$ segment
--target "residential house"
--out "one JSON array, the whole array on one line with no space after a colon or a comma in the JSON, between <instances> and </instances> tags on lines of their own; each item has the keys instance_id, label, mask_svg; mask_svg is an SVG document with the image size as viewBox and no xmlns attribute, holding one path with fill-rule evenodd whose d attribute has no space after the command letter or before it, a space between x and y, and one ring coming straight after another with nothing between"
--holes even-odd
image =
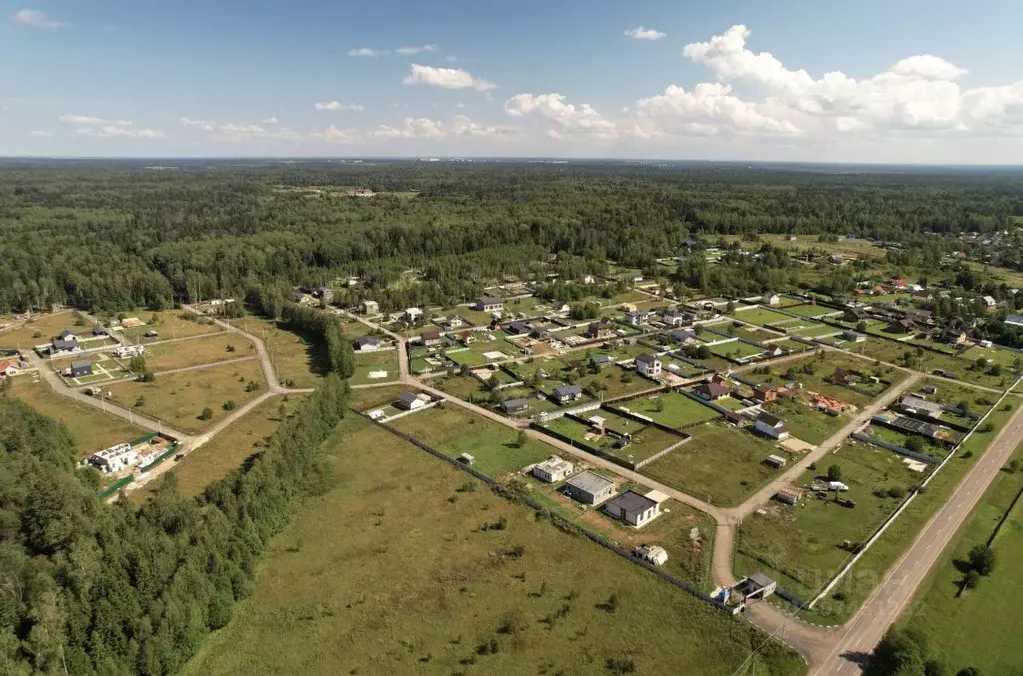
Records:
<instances>
[{"instance_id":1,"label":"residential house","mask_svg":"<svg viewBox=\"0 0 1023 676\"><path fill-rule=\"evenodd\" d=\"M677 307L673 307L663 311L661 318L664 323L671 327L680 327L691 323L691 315Z\"/></svg>"},{"instance_id":2,"label":"residential house","mask_svg":"<svg viewBox=\"0 0 1023 676\"><path fill-rule=\"evenodd\" d=\"M565 385L557 387L553 390L553 397L559 404L563 404L577 400L582 397L582 388L578 385Z\"/></svg>"},{"instance_id":3,"label":"residential house","mask_svg":"<svg viewBox=\"0 0 1023 676\"><path fill-rule=\"evenodd\" d=\"M416 323L422 319L423 312L420 308L414 307L410 307L405 310L401 317L402 321L408 324L412 324Z\"/></svg>"},{"instance_id":4,"label":"residential house","mask_svg":"<svg viewBox=\"0 0 1023 676\"><path fill-rule=\"evenodd\" d=\"M868 312L863 308L856 307L858 308L847 308L844 312L843 317L843 321L852 322L856 322L863 321L869 318Z\"/></svg>"},{"instance_id":5,"label":"residential house","mask_svg":"<svg viewBox=\"0 0 1023 676\"><path fill-rule=\"evenodd\" d=\"M119 345L114 349L115 356L121 359L130 358L143 355L145 351L145 346L140 344L138 345Z\"/></svg>"},{"instance_id":6,"label":"residential house","mask_svg":"<svg viewBox=\"0 0 1023 676\"><path fill-rule=\"evenodd\" d=\"M476 300L473 306L473 310L488 312L495 312L503 310L503 299L500 297L488 297Z\"/></svg>"},{"instance_id":7,"label":"residential house","mask_svg":"<svg viewBox=\"0 0 1023 676\"><path fill-rule=\"evenodd\" d=\"M637 327L648 322L650 315L650 313L646 311L634 311L626 313L625 317L627 322L630 326Z\"/></svg>"},{"instance_id":8,"label":"residential house","mask_svg":"<svg viewBox=\"0 0 1023 676\"><path fill-rule=\"evenodd\" d=\"M404 392L399 395L396 405L398 407L410 411L418 410L426 406L427 400L421 395L411 392Z\"/></svg>"},{"instance_id":9,"label":"residential house","mask_svg":"<svg viewBox=\"0 0 1023 676\"><path fill-rule=\"evenodd\" d=\"M919 328L913 320L909 319L899 319L889 323L885 332L898 334L915 333L919 332Z\"/></svg>"},{"instance_id":10,"label":"residential house","mask_svg":"<svg viewBox=\"0 0 1023 676\"><path fill-rule=\"evenodd\" d=\"M777 417L763 411L756 419L754 426L755 430L765 435L778 440L784 439L789 436L789 432L784 421Z\"/></svg>"},{"instance_id":11,"label":"residential house","mask_svg":"<svg viewBox=\"0 0 1023 676\"><path fill-rule=\"evenodd\" d=\"M358 338L353 341L354 348L358 351L363 352L373 351L379 349L381 344L381 338L376 335L365 335Z\"/></svg>"},{"instance_id":12,"label":"residential house","mask_svg":"<svg viewBox=\"0 0 1023 676\"><path fill-rule=\"evenodd\" d=\"M73 378L85 377L93 375L93 366L91 362L84 360L71 361L70 371Z\"/></svg>"},{"instance_id":13,"label":"residential house","mask_svg":"<svg viewBox=\"0 0 1023 676\"><path fill-rule=\"evenodd\" d=\"M504 326L505 332L511 335L528 335L532 329L531 325L525 322L517 321L516 322L512 322Z\"/></svg>"},{"instance_id":14,"label":"residential house","mask_svg":"<svg viewBox=\"0 0 1023 676\"><path fill-rule=\"evenodd\" d=\"M858 382L861 375L858 371L844 369L840 367L837 367L832 375L832 379L835 383L845 385L852 385Z\"/></svg>"},{"instance_id":15,"label":"residential house","mask_svg":"<svg viewBox=\"0 0 1023 676\"><path fill-rule=\"evenodd\" d=\"M530 333L531 337L538 340L543 341L551 340L553 336L552 332L548 329L543 327L534 327Z\"/></svg>"},{"instance_id":16,"label":"residential house","mask_svg":"<svg viewBox=\"0 0 1023 676\"><path fill-rule=\"evenodd\" d=\"M612 358L608 355L593 355L589 361L590 365L594 366L601 367L609 365L613 362Z\"/></svg>"},{"instance_id":17,"label":"residential house","mask_svg":"<svg viewBox=\"0 0 1023 676\"><path fill-rule=\"evenodd\" d=\"M442 341L440 332L435 330L430 330L422 333L423 344L427 346L432 346L440 344Z\"/></svg>"},{"instance_id":18,"label":"residential house","mask_svg":"<svg viewBox=\"0 0 1023 676\"><path fill-rule=\"evenodd\" d=\"M763 295L762 300L762 304L770 306L777 306L781 304L781 297L779 294L772 292L768 292Z\"/></svg>"},{"instance_id":19,"label":"residential house","mask_svg":"<svg viewBox=\"0 0 1023 676\"><path fill-rule=\"evenodd\" d=\"M661 375L662 369L662 362L657 356L647 353L638 355L635 359L637 371L642 375L651 378L655 378Z\"/></svg>"},{"instance_id":20,"label":"residential house","mask_svg":"<svg viewBox=\"0 0 1023 676\"><path fill-rule=\"evenodd\" d=\"M514 399L508 399L502 402L501 406L505 413L509 414L518 413L527 410L529 407L528 400L524 398L516 398Z\"/></svg>"},{"instance_id":21,"label":"residential house","mask_svg":"<svg viewBox=\"0 0 1023 676\"><path fill-rule=\"evenodd\" d=\"M461 344L467 347L478 341L474 332L470 330L471 331L465 331L459 335L458 339Z\"/></svg>"},{"instance_id":22,"label":"residential house","mask_svg":"<svg viewBox=\"0 0 1023 676\"><path fill-rule=\"evenodd\" d=\"M58 335L52 339L48 351L51 356L76 353L81 350L77 337L72 334L72 338L62 338Z\"/></svg>"},{"instance_id":23,"label":"residential house","mask_svg":"<svg viewBox=\"0 0 1023 676\"><path fill-rule=\"evenodd\" d=\"M775 499L782 503L795 506L803 497L804 493L802 489L794 487L787 487L779 490L775 495Z\"/></svg>"},{"instance_id":24,"label":"residential house","mask_svg":"<svg viewBox=\"0 0 1023 676\"><path fill-rule=\"evenodd\" d=\"M129 443L121 443L93 454L89 459L89 463L104 473L118 472L138 464L139 460L138 452L134 450Z\"/></svg>"},{"instance_id":25,"label":"residential house","mask_svg":"<svg viewBox=\"0 0 1023 676\"><path fill-rule=\"evenodd\" d=\"M455 315L450 315L441 322L444 329L449 331L461 328L465 323L462 317Z\"/></svg>"},{"instance_id":26,"label":"residential house","mask_svg":"<svg viewBox=\"0 0 1023 676\"><path fill-rule=\"evenodd\" d=\"M788 353L788 350L776 344L771 343L767 345L764 349L763 355L767 357L776 357L784 355Z\"/></svg>"},{"instance_id":27,"label":"residential house","mask_svg":"<svg viewBox=\"0 0 1023 676\"><path fill-rule=\"evenodd\" d=\"M573 464L557 456L551 456L550 458L535 465L532 469L532 474L539 479L548 483L553 483L567 479L573 473L574 469Z\"/></svg>"},{"instance_id":28,"label":"residential house","mask_svg":"<svg viewBox=\"0 0 1023 676\"><path fill-rule=\"evenodd\" d=\"M991 296L983 296L982 299L988 311L994 311L997 307L997 303L996 299Z\"/></svg>"},{"instance_id":29,"label":"residential house","mask_svg":"<svg viewBox=\"0 0 1023 676\"><path fill-rule=\"evenodd\" d=\"M12 377L20 371L20 368L18 364L9 360L0 361L0 376Z\"/></svg>"},{"instance_id":30,"label":"residential house","mask_svg":"<svg viewBox=\"0 0 1023 676\"><path fill-rule=\"evenodd\" d=\"M1004 323L1011 326L1019 327L1023 328L1023 316L1015 314L1008 314L1005 319Z\"/></svg>"},{"instance_id":31,"label":"residential house","mask_svg":"<svg viewBox=\"0 0 1023 676\"><path fill-rule=\"evenodd\" d=\"M362 306L363 314L369 316L373 316L379 314L379 303L374 300L362 300Z\"/></svg>"},{"instance_id":32,"label":"residential house","mask_svg":"<svg viewBox=\"0 0 1023 676\"><path fill-rule=\"evenodd\" d=\"M584 504L591 505L598 505L611 498L615 490L615 483L612 481L590 471L585 471L569 479L566 484L566 491L570 497Z\"/></svg>"},{"instance_id":33,"label":"residential house","mask_svg":"<svg viewBox=\"0 0 1023 676\"><path fill-rule=\"evenodd\" d=\"M659 506L657 502L635 491L629 490L609 500L603 509L611 515L631 525L640 527L659 514Z\"/></svg>"},{"instance_id":34,"label":"residential house","mask_svg":"<svg viewBox=\"0 0 1023 676\"><path fill-rule=\"evenodd\" d=\"M904 413L938 419L941 415L944 409L940 404L912 395L904 395L899 404L899 410Z\"/></svg>"},{"instance_id":35,"label":"residential house","mask_svg":"<svg viewBox=\"0 0 1023 676\"><path fill-rule=\"evenodd\" d=\"M912 293L913 300L921 301L925 302L930 301L934 298L933 292L927 289L922 289L918 290L914 290Z\"/></svg>"},{"instance_id":36,"label":"residential house","mask_svg":"<svg viewBox=\"0 0 1023 676\"><path fill-rule=\"evenodd\" d=\"M770 385L762 384L753 388L754 398L765 404L776 401L778 396L778 388Z\"/></svg>"},{"instance_id":37,"label":"residential house","mask_svg":"<svg viewBox=\"0 0 1023 676\"><path fill-rule=\"evenodd\" d=\"M867 341L867 336L852 330L845 330L840 334L840 338L845 341L855 343L861 343Z\"/></svg>"},{"instance_id":38,"label":"residential house","mask_svg":"<svg viewBox=\"0 0 1023 676\"><path fill-rule=\"evenodd\" d=\"M334 292L332 287L326 286L318 288L315 294L322 301L326 303L332 302L334 297Z\"/></svg>"},{"instance_id":39,"label":"residential house","mask_svg":"<svg viewBox=\"0 0 1023 676\"><path fill-rule=\"evenodd\" d=\"M110 334L108 329L104 327L94 327L91 332L93 336L109 336Z\"/></svg>"},{"instance_id":40,"label":"residential house","mask_svg":"<svg viewBox=\"0 0 1023 676\"><path fill-rule=\"evenodd\" d=\"M603 317L595 322L591 322L588 326L586 336L592 339L606 339L615 335L615 325L614 321L607 317Z\"/></svg>"},{"instance_id":41,"label":"residential house","mask_svg":"<svg viewBox=\"0 0 1023 676\"><path fill-rule=\"evenodd\" d=\"M843 256L839 254L831 254L828 258L829 263L837 265L841 265L843 262Z\"/></svg>"},{"instance_id":42,"label":"residential house","mask_svg":"<svg viewBox=\"0 0 1023 676\"><path fill-rule=\"evenodd\" d=\"M723 384L716 382L703 383L695 387L693 391L696 395L708 401L715 401L723 398L729 396L730 392L729 388Z\"/></svg>"},{"instance_id":43,"label":"residential house","mask_svg":"<svg viewBox=\"0 0 1023 676\"><path fill-rule=\"evenodd\" d=\"M926 309L914 308L910 308L905 311L905 318L915 323L927 325L933 322L932 312Z\"/></svg>"}]
</instances>

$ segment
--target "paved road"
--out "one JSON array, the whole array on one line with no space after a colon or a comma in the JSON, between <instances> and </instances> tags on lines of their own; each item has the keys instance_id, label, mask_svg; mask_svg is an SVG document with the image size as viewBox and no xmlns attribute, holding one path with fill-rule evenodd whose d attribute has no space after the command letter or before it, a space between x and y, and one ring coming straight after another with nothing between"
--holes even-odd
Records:
<instances>
[{"instance_id":1,"label":"paved road","mask_svg":"<svg viewBox=\"0 0 1023 676\"><path fill-rule=\"evenodd\" d=\"M941 555L959 528L983 496L986 489L1009 459L1023 437L1023 409L1019 409L945 504L934 514L910 547L893 567L853 620L845 625L826 658L813 673L823 676L860 674L858 662L874 648L890 625L896 621L911 601L917 589Z\"/></svg>"}]
</instances>

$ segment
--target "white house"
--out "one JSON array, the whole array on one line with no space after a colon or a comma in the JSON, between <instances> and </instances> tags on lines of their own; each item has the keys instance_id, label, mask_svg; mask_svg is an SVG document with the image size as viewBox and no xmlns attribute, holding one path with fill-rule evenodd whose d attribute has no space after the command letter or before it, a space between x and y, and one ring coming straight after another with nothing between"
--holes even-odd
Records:
<instances>
[{"instance_id":1,"label":"white house","mask_svg":"<svg viewBox=\"0 0 1023 676\"><path fill-rule=\"evenodd\" d=\"M574 469L573 464L557 456L552 457L534 466L532 470L532 474L543 481L550 483L561 481L569 477L572 473Z\"/></svg>"},{"instance_id":2,"label":"white house","mask_svg":"<svg viewBox=\"0 0 1023 676\"><path fill-rule=\"evenodd\" d=\"M145 351L145 346L140 344L138 345L120 345L115 348L115 356L122 359L134 357L143 355Z\"/></svg>"},{"instance_id":3,"label":"white house","mask_svg":"<svg viewBox=\"0 0 1023 676\"><path fill-rule=\"evenodd\" d=\"M486 298L482 298L475 301L473 308L478 311L490 312L501 311L503 308L503 299L499 297L490 297Z\"/></svg>"},{"instance_id":4,"label":"white house","mask_svg":"<svg viewBox=\"0 0 1023 676\"><path fill-rule=\"evenodd\" d=\"M660 375L662 371L662 362L656 355L646 353L638 355L635 359L636 368L639 373L647 377L654 378Z\"/></svg>"},{"instance_id":5,"label":"white house","mask_svg":"<svg viewBox=\"0 0 1023 676\"><path fill-rule=\"evenodd\" d=\"M594 276L592 275L587 275L583 277L582 282L584 284L594 284L596 280Z\"/></svg>"},{"instance_id":6,"label":"white house","mask_svg":"<svg viewBox=\"0 0 1023 676\"><path fill-rule=\"evenodd\" d=\"M756 431L772 438L781 440L787 438L789 435L785 422L779 418L768 413L764 412L757 417L754 427Z\"/></svg>"},{"instance_id":7,"label":"white house","mask_svg":"<svg viewBox=\"0 0 1023 676\"><path fill-rule=\"evenodd\" d=\"M370 316L379 314L379 303L374 300L363 300L362 303L363 314Z\"/></svg>"},{"instance_id":8,"label":"white house","mask_svg":"<svg viewBox=\"0 0 1023 676\"><path fill-rule=\"evenodd\" d=\"M415 307L411 307L406 309L402 317L405 322L410 324L418 322L422 318L423 312L420 308Z\"/></svg>"},{"instance_id":9,"label":"white house","mask_svg":"<svg viewBox=\"0 0 1023 676\"><path fill-rule=\"evenodd\" d=\"M763 295L762 300L762 304L770 306L776 306L780 305L781 301L781 297L779 294L772 292L768 292Z\"/></svg>"},{"instance_id":10,"label":"white house","mask_svg":"<svg viewBox=\"0 0 1023 676\"><path fill-rule=\"evenodd\" d=\"M10 377L15 375L19 372L20 368L17 363L9 360L0 361L0 376L5 376Z\"/></svg>"},{"instance_id":11,"label":"white house","mask_svg":"<svg viewBox=\"0 0 1023 676\"><path fill-rule=\"evenodd\" d=\"M425 407L427 402L422 396L411 392L402 392L399 396L395 406L411 411L417 410Z\"/></svg>"},{"instance_id":12,"label":"white house","mask_svg":"<svg viewBox=\"0 0 1023 676\"><path fill-rule=\"evenodd\" d=\"M986 307L991 310L997 307L997 301L991 296L984 296L983 299Z\"/></svg>"},{"instance_id":13,"label":"white house","mask_svg":"<svg viewBox=\"0 0 1023 676\"><path fill-rule=\"evenodd\" d=\"M374 351L379 349L381 344L381 338L377 335L368 334L360 337L353 341L354 348L358 351L363 352Z\"/></svg>"}]
</instances>

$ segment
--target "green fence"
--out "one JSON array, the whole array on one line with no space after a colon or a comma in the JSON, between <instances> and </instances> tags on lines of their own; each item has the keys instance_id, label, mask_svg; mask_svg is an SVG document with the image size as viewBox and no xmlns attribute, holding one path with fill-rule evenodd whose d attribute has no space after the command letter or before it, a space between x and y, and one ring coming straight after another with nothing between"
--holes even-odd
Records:
<instances>
[{"instance_id":1,"label":"green fence","mask_svg":"<svg viewBox=\"0 0 1023 676\"><path fill-rule=\"evenodd\" d=\"M167 450L159 456L151 463L144 468L140 469L141 472L145 473L154 468L166 459L177 452L181 444L174 442Z\"/></svg>"},{"instance_id":2,"label":"green fence","mask_svg":"<svg viewBox=\"0 0 1023 676\"><path fill-rule=\"evenodd\" d=\"M118 480L99 493L100 499L105 499L117 493L122 488L133 481L133 476L127 476Z\"/></svg>"}]
</instances>

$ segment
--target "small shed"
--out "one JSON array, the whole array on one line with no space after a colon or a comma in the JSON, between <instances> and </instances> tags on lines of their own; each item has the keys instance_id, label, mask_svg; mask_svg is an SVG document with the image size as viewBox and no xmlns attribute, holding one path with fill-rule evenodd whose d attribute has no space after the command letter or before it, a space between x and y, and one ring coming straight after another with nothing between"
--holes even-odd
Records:
<instances>
[{"instance_id":1,"label":"small shed","mask_svg":"<svg viewBox=\"0 0 1023 676\"><path fill-rule=\"evenodd\" d=\"M776 455L770 455L765 459L765 464L777 469L783 468L787 463L786 459L780 456Z\"/></svg>"},{"instance_id":2,"label":"small shed","mask_svg":"<svg viewBox=\"0 0 1023 676\"><path fill-rule=\"evenodd\" d=\"M668 561L668 554L664 548L658 545L638 545L634 551L634 555L639 558L658 566L662 566Z\"/></svg>"},{"instance_id":3,"label":"small shed","mask_svg":"<svg viewBox=\"0 0 1023 676\"><path fill-rule=\"evenodd\" d=\"M472 455L467 453L463 453L459 456L458 460L460 463L471 466L475 463L475 457Z\"/></svg>"}]
</instances>

